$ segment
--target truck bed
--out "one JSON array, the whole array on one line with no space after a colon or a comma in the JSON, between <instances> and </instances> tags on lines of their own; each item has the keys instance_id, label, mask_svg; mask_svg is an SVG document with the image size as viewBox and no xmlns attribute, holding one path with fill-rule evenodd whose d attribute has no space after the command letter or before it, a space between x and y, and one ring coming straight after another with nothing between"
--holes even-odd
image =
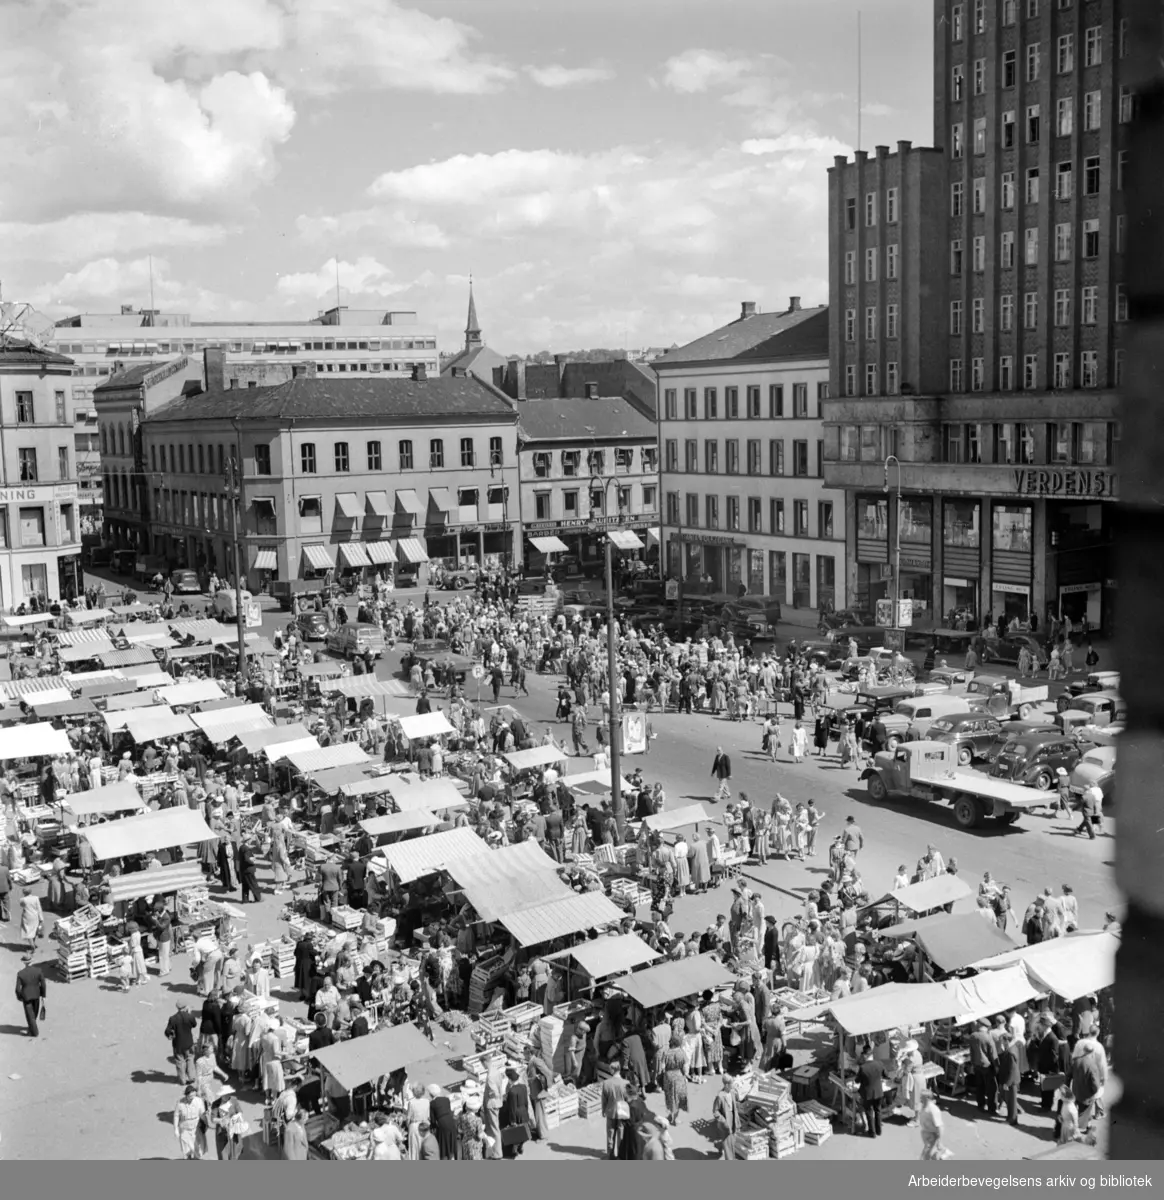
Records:
<instances>
[{"instance_id":1,"label":"truck bed","mask_svg":"<svg viewBox=\"0 0 1164 1200\"><path fill-rule=\"evenodd\" d=\"M1031 809L1055 804L1054 793L1048 792L971 772L956 771L950 776L937 778L932 781L934 785L1005 802L1015 809Z\"/></svg>"}]
</instances>

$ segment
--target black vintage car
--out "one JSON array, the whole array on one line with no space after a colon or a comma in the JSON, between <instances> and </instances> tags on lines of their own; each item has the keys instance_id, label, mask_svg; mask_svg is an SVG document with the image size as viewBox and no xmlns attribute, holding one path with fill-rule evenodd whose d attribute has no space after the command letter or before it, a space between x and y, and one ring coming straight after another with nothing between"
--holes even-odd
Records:
<instances>
[{"instance_id":1,"label":"black vintage car","mask_svg":"<svg viewBox=\"0 0 1164 1200\"><path fill-rule=\"evenodd\" d=\"M997 718L983 712L968 712L938 717L931 721L926 736L928 740L947 742L955 746L959 764L966 767L975 759L985 757L998 739L1002 726Z\"/></svg>"}]
</instances>

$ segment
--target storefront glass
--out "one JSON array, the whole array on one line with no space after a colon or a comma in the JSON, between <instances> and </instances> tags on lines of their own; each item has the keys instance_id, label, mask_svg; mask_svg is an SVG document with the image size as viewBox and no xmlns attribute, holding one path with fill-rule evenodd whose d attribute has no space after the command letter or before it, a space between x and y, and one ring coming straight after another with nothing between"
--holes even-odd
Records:
<instances>
[{"instance_id":1,"label":"storefront glass","mask_svg":"<svg viewBox=\"0 0 1164 1200\"><path fill-rule=\"evenodd\" d=\"M891 598L891 576L886 565L881 563L857 563L857 574L855 607L863 611L874 611L877 600Z\"/></svg>"},{"instance_id":2,"label":"storefront glass","mask_svg":"<svg viewBox=\"0 0 1164 1200\"><path fill-rule=\"evenodd\" d=\"M992 595L992 618L995 623L1001 613L1007 621L1017 620L1021 626L1029 628L1030 604L1029 590L1018 590L1016 585L1012 585L1016 590L1004 590L1004 585L995 585Z\"/></svg>"},{"instance_id":3,"label":"storefront glass","mask_svg":"<svg viewBox=\"0 0 1164 1200\"><path fill-rule=\"evenodd\" d=\"M729 590L735 593L743 579L744 559L744 551L740 548L732 548L727 550L728 568L728 576Z\"/></svg>"},{"instance_id":4,"label":"storefront glass","mask_svg":"<svg viewBox=\"0 0 1164 1200\"><path fill-rule=\"evenodd\" d=\"M769 594L783 602L787 600L787 557L785 551L769 551Z\"/></svg>"},{"instance_id":5,"label":"storefront glass","mask_svg":"<svg viewBox=\"0 0 1164 1200\"><path fill-rule=\"evenodd\" d=\"M703 546L697 543L685 543L684 547L685 555L685 564L684 577L686 581L693 583L699 583L704 575L704 563Z\"/></svg>"},{"instance_id":6,"label":"storefront glass","mask_svg":"<svg viewBox=\"0 0 1164 1200\"><path fill-rule=\"evenodd\" d=\"M792 556L793 578L793 589L792 602L794 607L801 608L811 607L811 555L794 552Z\"/></svg>"},{"instance_id":7,"label":"storefront glass","mask_svg":"<svg viewBox=\"0 0 1164 1200\"><path fill-rule=\"evenodd\" d=\"M943 505L943 542L945 546L976 550L980 548L981 538L980 528L981 510L980 502L973 500L946 500Z\"/></svg>"},{"instance_id":8,"label":"storefront glass","mask_svg":"<svg viewBox=\"0 0 1164 1200\"><path fill-rule=\"evenodd\" d=\"M747 551L748 565L748 575L747 580L749 592L753 595L763 595L765 591L764 578L764 550L751 549Z\"/></svg>"},{"instance_id":9,"label":"storefront glass","mask_svg":"<svg viewBox=\"0 0 1164 1200\"><path fill-rule=\"evenodd\" d=\"M931 498L901 497L900 534L902 543L928 546L932 546L932 523L933 503Z\"/></svg>"},{"instance_id":10,"label":"storefront glass","mask_svg":"<svg viewBox=\"0 0 1164 1200\"><path fill-rule=\"evenodd\" d=\"M858 537L864 539L886 541L888 536L888 503L886 497L868 497L858 496L856 503L857 511Z\"/></svg>"},{"instance_id":11,"label":"storefront glass","mask_svg":"<svg viewBox=\"0 0 1164 1200\"><path fill-rule=\"evenodd\" d=\"M1020 506L995 504L992 509L992 544L994 550L1029 553L1032 549L1033 509L1029 506Z\"/></svg>"},{"instance_id":12,"label":"storefront glass","mask_svg":"<svg viewBox=\"0 0 1164 1200\"><path fill-rule=\"evenodd\" d=\"M836 572L836 560L830 555L818 555L816 560L817 566L817 602L818 608L823 605L830 609L836 609L836 590L835 586Z\"/></svg>"}]
</instances>

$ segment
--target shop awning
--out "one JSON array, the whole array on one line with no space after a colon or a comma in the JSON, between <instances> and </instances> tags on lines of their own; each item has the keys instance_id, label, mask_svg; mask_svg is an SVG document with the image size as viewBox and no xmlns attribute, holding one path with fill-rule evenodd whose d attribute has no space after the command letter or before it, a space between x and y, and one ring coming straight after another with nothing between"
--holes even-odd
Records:
<instances>
[{"instance_id":1,"label":"shop awning","mask_svg":"<svg viewBox=\"0 0 1164 1200\"><path fill-rule=\"evenodd\" d=\"M221 744L243 733L273 726L272 719L261 706L252 704L248 705L205 711L194 714L192 719L194 723L211 741Z\"/></svg>"},{"instance_id":2,"label":"shop awning","mask_svg":"<svg viewBox=\"0 0 1164 1200\"><path fill-rule=\"evenodd\" d=\"M131 712L126 723L126 730L136 744L142 744L164 738L195 732L196 727L188 715L169 712L143 715L140 709L138 712Z\"/></svg>"},{"instance_id":3,"label":"shop awning","mask_svg":"<svg viewBox=\"0 0 1164 1200\"><path fill-rule=\"evenodd\" d=\"M56 635L59 645L72 647L104 642L110 640L110 634L105 630L97 629L59 630Z\"/></svg>"},{"instance_id":4,"label":"shop awning","mask_svg":"<svg viewBox=\"0 0 1164 1200\"><path fill-rule=\"evenodd\" d=\"M50 675L3 681L0 685L8 697L15 700L42 693L55 694L53 698L62 699L70 698L71 691L67 681L58 675Z\"/></svg>"},{"instance_id":5,"label":"shop awning","mask_svg":"<svg viewBox=\"0 0 1164 1200\"><path fill-rule=\"evenodd\" d=\"M439 512L447 514L451 512L454 506L454 501L448 488L440 487L433 487L428 490L428 499L431 506Z\"/></svg>"},{"instance_id":6,"label":"shop awning","mask_svg":"<svg viewBox=\"0 0 1164 1200\"><path fill-rule=\"evenodd\" d=\"M249 754L253 755L258 753L266 747L303 739L311 736L305 726L299 723L279 725L246 731L238 735L241 748Z\"/></svg>"},{"instance_id":7,"label":"shop awning","mask_svg":"<svg viewBox=\"0 0 1164 1200\"><path fill-rule=\"evenodd\" d=\"M1115 978L1115 960L1120 940L1108 932L1085 932L1019 948L972 965L981 971L996 970L1015 964L1023 967L1033 985L1070 1001L1112 985Z\"/></svg>"},{"instance_id":8,"label":"shop awning","mask_svg":"<svg viewBox=\"0 0 1164 1200\"><path fill-rule=\"evenodd\" d=\"M398 561L405 563L420 563L429 561L428 554L418 538L405 538L397 541Z\"/></svg>"},{"instance_id":9,"label":"shop awning","mask_svg":"<svg viewBox=\"0 0 1164 1200\"><path fill-rule=\"evenodd\" d=\"M625 552L644 548L644 543L634 532L627 530L612 530L607 533L608 540L618 549Z\"/></svg>"},{"instance_id":10,"label":"shop awning","mask_svg":"<svg viewBox=\"0 0 1164 1200\"><path fill-rule=\"evenodd\" d=\"M50 721L56 718L77 717L95 715L98 711L89 698L78 698L64 701L53 701L35 700L30 703L37 720Z\"/></svg>"},{"instance_id":11,"label":"shop awning","mask_svg":"<svg viewBox=\"0 0 1164 1200\"><path fill-rule=\"evenodd\" d=\"M645 824L653 831L660 832L704 822L710 823L712 819L701 803L697 803L651 815L645 818Z\"/></svg>"},{"instance_id":12,"label":"shop awning","mask_svg":"<svg viewBox=\"0 0 1164 1200\"><path fill-rule=\"evenodd\" d=\"M61 804L75 817L95 815L106 815L117 812L128 812L147 808L135 784L126 779L102 787L67 795L61 800Z\"/></svg>"},{"instance_id":13,"label":"shop awning","mask_svg":"<svg viewBox=\"0 0 1164 1200\"><path fill-rule=\"evenodd\" d=\"M86 645L70 646L61 646L57 652L58 660L63 664L70 664L94 659L105 653L113 652L113 642L107 638L101 638Z\"/></svg>"},{"instance_id":14,"label":"shop awning","mask_svg":"<svg viewBox=\"0 0 1164 1200\"><path fill-rule=\"evenodd\" d=\"M390 514L389 502L387 492L383 491L370 491L365 494L365 512L385 520Z\"/></svg>"},{"instance_id":15,"label":"shop awning","mask_svg":"<svg viewBox=\"0 0 1164 1200\"><path fill-rule=\"evenodd\" d=\"M278 762L294 753L314 751L322 749L314 736L306 735L287 742L281 742L263 747L263 754L272 764Z\"/></svg>"},{"instance_id":16,"label":"shop awning","mask_svg":"<svg viewBox=\"0 0 1164 1200\"><path fill-rule=\"evenodd\" d=\"M148 704L131 708L113 709L112 704L108 706L104 716L105 723L110 733L115 733L126 729L130 720L136 716L169 714L172 710L166 705L159 705L153 702L152 695L147 695Z\"/></svg>"},{"instance_id":17,"label":"shop awning","mask_svg":"<svg viewBox=\"0 0 1164 1200\"><path fill-rule=\"evenodd\" d=\"M436 1048L414 1024L408 1023L380 1029L364 1037L345 1041L311 1052L310 1056L347 1092L399 1070L434 1058Z\"/></svg>"},{"instance_id":18,"label":"shop awning","mask_svg":"<svg viewBox=\"0 0 1164 1200\"><path fill-rule=\"evenodd\" d=\"M972 977L946 981L944 985L955 993L964 1011L956 1019L957 1024L964 1025L978 1019L989 1017L1035 998L1039 993L1021 965L1016 964L998 971L984 971Z\"/></svg>"},{"instance_id":19,"label":"shop awning","mask_svg":"<svg viewBox=\"0 0 1164 1200\"><path fill-rule=\"evenodd\" d=\"M473 856L483 856L492 853L485 842L470 828L459 828L402 842L382 848L381 853L402 883L409 883L424 876L436 873L458 859Z\"/></svg>"},{"instance_id":20,"label":"shop awning","mask_svg":"<svg viewBox=\"0 0 1164 1200\"><path fill-rule=\"evenodd\" d=\"M456 732L443 713L439 711L402 717L398 720L403 734L409 741L451 734Z\"/></svg>"},{"instance_id":21,"label":"shop awning","mask_svg":"<svg viewBox=\"0 0 1164 1200\"><path fill-rule=\"evenodd\" d=\"M256 552L253 564L253 569L258 570L277 570L277 558L276 551L272 549L260 549Z\"/></svg>"},{"instance_id":22,"label":"shop awning","mask_svg":"<svg viewBox=\"0 0 1164 1200\"><path fill-rule=\"evenodd\" d=\"M368 553L360 542L341 543L338 548L339 557L343 564L352 569L357 569L371 565Z\"/></svg>"},{"instance_id":23,"label":"shop awning","mask_svg":"<svg viewBox=\"0 0 1164 1200\"><path fill-rule=\"evenodd\" d=\"M337 693L350 698L379 697L412 698L412 693L403 681L392 678L382 680L370 675L363 675L329 679L321 683L321 690L333 694Z\"/></svg>"},{"instance_id":24,"label":"shop awning","mask_svg":"<svg viewBox=\"0 0 1164 1200\"><path fill-rule=\"evenodd\" d=\"M360 821L360 826L369 836L373 837L431 827L435 828L441 824L441 818L430 812L422 809L404 812L397 812Z\"/></svg>"},{"instance_id":25,"label":"shop awning","mask_svg":"<svg viewBox=\"0 0 1164 1200\"><path fill-rule=\"evenodd\" d=\"M592 979L602 979L632 971L636 968L655 961L661 956L636 934L630 933L617 936L607 936L583 943L566 952Z\"/></svg>"},{"instance_id":26,"label":"shop awning","mask_svg":"<svg viewBox=\"0 0 1164 1200\"><path fill-rule=\"evenodd\" d=\"M67 755L73 751L66 733L46 722L42 723L18 725L0 730L0 762L28 758Z\"/></svg>"},{"instance_id":27,"label":"shop awning","mask_svg":"<svg viewBox=\"0 0 1164 1200\"><path fill-rule=\"evenodd\" d=\"M553 745L547 745L507 753L503 756L514 770L523 770L546 766L567 760L569 756L564 751Z\"/></svg>"},{"instance_id":28,"label":"shop awning","mask_svg":"<svg viewBox=\"0 0 1164 1200\"><path fill-rule=\"evenodd\" d=\"M357 743L342 743L313 750L291 752L286 756L289 763L299 772L306 775L312 774L338 766L371 762L368 756Z\"/></svg>"},{"instance_id":29,"label":"shop awning","mask_svg":"<svg viewBox=\"0 0 1164 1200\"><path fill-rule=\"evenodd\" d=\"M648 539L648 543L660 544L661 540L661 532L659 527L652 527L647 530Z\"/></svg>"},{"instance_id":30,"label":"shop awning","mask_svg":"<svg viewBox=\"0 0 1164 1200\"><path fill-rule=\"evenodd\" d=\"M423 808L439 812L451 808L467 805L467 800L452 781L446 778L410 783L398 774L391 774L383 777L395 805L401 811Z\"/></svg>"},{"instance_id":31,"label":"shop awning","mask_svg":"<svg viewBox=\"0 0 1164 1200\"><path fill-rule=\"evenodd\" d=\"M909 913L927 913L972 894L972 888L960 877L944 874L931 879L922 881L885 894L865 908L893 901Z\"/></svg>"},{"instance_id":32,"label":"shop awning","mask_svg":"<svg viewBox=\"0 0 1164 1200\"><path fill-rule=\"evenodd\" d=\"M357 520L361 514L357 495L353 493L337 493L335 497L336 510L342 517L348 520Z\"/></svg>"},{"instance_id":33,"label":"shop awning","mask_svg":"<svg viewBox=\"0 0 1164 1200\"><path fill-rule=\"evenodd\" d=\"M148 691L133 691L127 694L118 694L108 697L105 707L105 715L108 723L109 716L119 712L152 707L158 707L152 693Z\"/></svg>"},{"instance_id":34,"label":"shop awning","mask_svg":"<svg viewBox=\"0 0 1164 1200\"><path fill-rule=\"evenodd\" d=\"M537 551L544 553L568 552L568 546L559 538L555 536L542 536L534 537L528 539Z\"/></svg>"},{"instance_id":35,"label":"shop awning","mask_svg":"<svg viewBox=\"0 0 1164 1200\"><path fill-rule=\"evenodd\" d=\"M621 991L645 1009L665 1004L692 995L700 995L704 990L718 988L734 982L736 976L724 967L717 959L709 955L699 955L669 962L612 980L608 985Z\"/></svg>"},{"instance_id":36,"label":"shop awning","mask_svg":"<svg viewBox=\"0 0 1164 1200\"><path fill-rule=\"evenodd\" d=\"M315 773L311 776L311 784L327 795L337 795L345 784L354 784L366 778L370 763L352 763L335 766Z\"/></svg>"},{"instance_id":37,"label":"shop awning","mask_svg":"<svg viewBox=\"0 0 1164 1200\"><path fill-rule=\"evenodd\" d=\"M626 914L601 892L588 892L580 894L572 893L566 898L520 910L500 917L500 924L523 946L539 945L559 938L621 921Z\"/></svg>"},{"instance_id":38,"label":"shop awning","mask_svg":"<svg viewBox=\"0 0 1164 1200\"><path fill-rule=\"evenodd\" d=\"M161 896L184 890L205 887L205 878L202 874L200 864L196 862L183 862L151 870L134 872L109 879L109 903L130 902L145 896Z\"/></svg>"},{"instance_id":39,"label":"shop awning","mask_svg":"<svg viewBox=\"0 0 1164 1200\"><path fill-rule=\"evenodd\" d=\"M310 569L320 571L331 570L335 568L335 562L328 547L320 544L305 545L302 549L302 556Z\"/></svg>"},{"instance_id":40,"label":"shop awning","mask_svg":"<svg viewBox=\"0 0 1164 1200\"><path fill-rule=\"evenodd\" d=\"M143 645L171 647L176 643L169 627L165 622L157 622L141 623L135 622L119 627L121 637L131 645Z\"/></svg>"},{"instance_id":41,"label":"shop awning","mask_svg":"<svg viewBox=\"0 0 1164 1200\"><path fill-rule=\"evenodd\" d=\"M193 844L213 840L215 835L199 813L187 807L175 807L130 817L90 828L84 833L97 859L104 860L149 852L153 850Z\"/></svg>"},{"instance_id":42,"label":"shop awning","mask_svg":"<svg viewBox=\"0 0 1164 1200\"><path fill-rule=\"evenodd\" d=\"M395 504L400 511L413 516L417 516L423 514L423 509L415 491L411 489L400 489L395 492Z\"/></svg>"},{"instance_id":43,"label":"shop awning","mask_svg":"<svg viewBox=\"0 0 1164 1200\"><path fill-rule=\"evenodd\" d=\"M155 694L159 703L174 706L187 706L223 698L224 692L215 680L193 680L159 688Z\"/></svg>"},{"instance_id":44,"label":"shop awning","mask_svg":"<svg viewBox=\"0 0 1164 1200\"><path fill-rule=\"evenodd\" d=\"M993 920L987 921L976 911L959 914L938 913L928 917L908 919L876 933L880 937L904 937L916 939L933 963L946 972L956 972L993 953L1002 953L1015 947L1015 943L997 925Z\"/></svg>"},{"instance_id":45,"label":"shop awning","mask_svg":"<svg viewBox=\"0 0 1164 1200\"><path fill-rule=\"evenodd\" d=\"M388 541L372 541L364 544L371 563L377 565L386 565L395 561L392 542Z\"/></svg>"}]
</instances>

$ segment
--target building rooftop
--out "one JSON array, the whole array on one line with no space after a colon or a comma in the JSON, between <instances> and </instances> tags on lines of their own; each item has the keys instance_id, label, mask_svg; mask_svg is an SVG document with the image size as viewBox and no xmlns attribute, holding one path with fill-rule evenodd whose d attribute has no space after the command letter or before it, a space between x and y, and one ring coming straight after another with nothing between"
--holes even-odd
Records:
<instances>
[{"instance_id":1,"label":"building rooftop","mask_svg":"<svg viewBox=\"0 0 1164 1200\"><path fill-rule=\"evenodd\" d=\"M144 420L151 422L197 419L228 419L247 418L266 421L313 421L367 419L414 421L447 417L492 417L502 423L514 419L514 409L504 396L474 376L429 376L425 379L364 379L298 376L276 386L235 389L179 398L159 408Z\"/></svg>"},{"instance_id":2,"label":"building rooftop","mask_svg":"<svg viewBox=\"0 0 1164 1200\"><path fill-rule=\"evenodd\" d=\"M26 339L0 334L0 366L32 366L41 367L53 365L74 366L73 359L45 349Z\"/></svg>"},{"instance_id":3,"label":"building rooftop","mask_svg":"<svg viewBox=\"0 0 1164 1200\"><path fill-rule=\"evenodd\" d=\"M750 313L684 346L671 350L652 364L657 369L671 366L722 361L755 361L773 358L829 358L827 304L805 309L796 306L779 313Z\"/></svg>"},{"instance_id":4,"label":"building rooftop","mask_svg":"<svg viewBox=\"0 0 1164 1200\"><path fill-rule=\"evenodd\" d=\"M604 396L593 398L541 399L518 403L519 438L525 441L544 441L551 440L581 442L597 439L615 439L628 438L656 440L656 424L624 397L618 396Z\"/></svg>"},{"instance_id":5,"label":"building rooftop","mask_svg":"<svg viewBox=\"0 0 1164 1200\"><path fill-rule=\"evenodd\" d=\"M144 386L150 384L152 375L167 372L169 368L178 366L187 360L182 358L173 360L153 360L132 365L119 370L94 388L94 392Z\"/></svg>"},{"instance_id":6,"label":"building rooftop","mask_svg":"<svg viewBox=\"0 0 1164 1200\"><path fill-rule=\"evenodd\" d=\"M495 366L505 366L507 360L502 355L481 343L474 346L462 349L444 362L441 368L441 374L451 374L454 369L466 371L476 370L482 378L491 374Z\"/></svg>"}]
</instances>

